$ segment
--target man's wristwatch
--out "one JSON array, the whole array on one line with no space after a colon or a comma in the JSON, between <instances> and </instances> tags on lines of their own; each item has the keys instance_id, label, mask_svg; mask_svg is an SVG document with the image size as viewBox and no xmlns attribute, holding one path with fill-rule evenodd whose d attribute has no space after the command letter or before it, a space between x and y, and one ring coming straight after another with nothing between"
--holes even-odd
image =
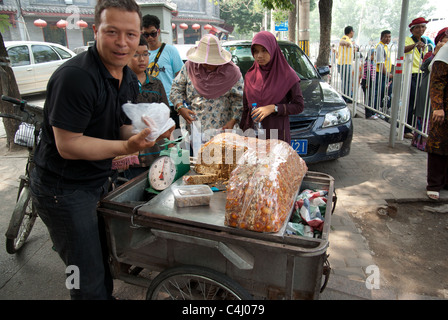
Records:
<instances>
[{"instance_id":1,"label":"man's wristwatch","mask_svg":"<svg viewBox=\"0 0 448 320\"><path fill-rule=\"evenodd\" d=\"M274 108L274 113L276 113L277 115L278 111L278 107L276 104Z\"/></svg>"}]
</instances>

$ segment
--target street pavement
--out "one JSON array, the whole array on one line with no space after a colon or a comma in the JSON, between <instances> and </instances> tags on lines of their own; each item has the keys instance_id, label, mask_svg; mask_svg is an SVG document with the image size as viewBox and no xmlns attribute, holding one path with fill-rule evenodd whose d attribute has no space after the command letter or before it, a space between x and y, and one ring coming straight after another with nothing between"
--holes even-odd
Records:
<instances>
[{"instance_id":1,"label":"street pavement","mask_svg":"<svg viewBox=\"0 0 448 320\"><path fill-rule=\"evenodd\" d=\"M309 165L309 170L326 173L334 177L337 200L336 208L333 216L328 248L329 260L332 270L327 287L320 297L321 300L371 300L438 299L415 292L402 293L394 289L392 284L375 289L368 289L366 283L368 275L366 268L375 264L375 257L361 231L357 228L348 212L360 208L374 208L387 205L388 201L428 201L425 190L426 182L426 153L410 146L410 140L396 141L394 148L389 145L389 125L383 120L365 120L363 114L360 110L354 120L354 135L350 154L338 160ZM69 293L65 285L65 266L54 251L47 231L41 220L37 220L36 224L25 246L19 254L13 255L6 254L4 234L7 228L17 193L19 175L23 173L26 161L27 151L8 152L5 147L5 134L2 123L0 129L0 198L2 203L0 213L0 300L69 300ZM115 296L120 299L145 299L146 288L131 285L115 279ZM448 191L441 191L441 201L448 201Z\"/></svg>"}]
</instances>

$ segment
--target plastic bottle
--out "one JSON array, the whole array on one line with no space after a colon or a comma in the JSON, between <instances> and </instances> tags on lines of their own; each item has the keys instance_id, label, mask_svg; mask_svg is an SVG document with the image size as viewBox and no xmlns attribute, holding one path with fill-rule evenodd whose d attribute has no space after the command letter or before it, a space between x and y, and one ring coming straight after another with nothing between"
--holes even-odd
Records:
<instances>
[{"instance_id":1,"label":"plastic bottle","mask_svg":"<svg viewBox=\"0 0 448 320\"><path fill-rule=\"evenodd\" d=\"M263 135L264 133L263 127L261 123L262 122L257 122L255 119L255 117L252 117L252 118L254 122L254 128L255 134L256 136ZM256 109L257 107L257 103L252 103L252 110Z\"/></svg>"},{"instance_id":2,"label":"plastic bottle","mask_svg":"<svg viewBox=\"0 0 448 320\"><path fill-rule=\"evenodd\" d=\"M183 106L188 109L191 110L191 109L190 105L185 101L187 100L183 100ZM195 115L190 115L191 118L195 121L197 120L197 116Z\"/></svg>"}]
</instances>

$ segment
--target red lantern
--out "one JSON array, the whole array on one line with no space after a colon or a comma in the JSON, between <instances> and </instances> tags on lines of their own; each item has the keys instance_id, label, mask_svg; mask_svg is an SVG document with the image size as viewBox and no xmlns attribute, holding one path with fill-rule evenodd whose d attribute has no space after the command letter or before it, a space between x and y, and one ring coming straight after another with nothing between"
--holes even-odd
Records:
<instances>
[{"instance_id":1,"label":"red lantern","mask_svg":"<svg viewBox=\"0 0 448 320\"><path fill-rule=\"evenodd\" d=\"M188 29L188 25L185 23L181 23L179 26L180 28L184 30Z\"/></svg>"},{"instance_id":2,"label":"red lantern","mask_svg":"<svg viewBox=\"0 0 448 320\"><path fill-rule=\"evenodd\" d=\"M213 27L209 24L207 24L202 27L206 30L211 30Z\"/></svg>"},{"instance_id":3,"label":"red lantern","mask_svg":"<svg viewBox=\"0 0 448 320\"><path fill-rule=\"evenodd\" d=\"M66 28L68 24L66 20L60 19L62 20L59 20L56 24L57 27L63 29L65 29Z\"/></svg>"},{"instance_id":4,"label":"red lantern","mask_svg":"<svg viewBox=\"0 0 448 320\"><path fill-rule=\"evenodd\" d=\"M174 30L176 28L176 24L172 23L172 29Z\"/></svg>"},{"instance_id":5,"label":"red lantern","mask_svg":"<svg viewBox=\"0 0 448 320\"><path fill-rule=\"evenodd\" d=\"M87 28L88 26L87 22L86 22L83 20L78 20L76 23L77 26L82 29Z\"/></svg>"},{"instance_id":6,"label":"red lantern","mask_svg":"<svg viewBox=\"0 0 448 320\"><path fill-rule=\"evenodd\" d=\"M201 28L202 27L198 24L196 23L192 25L192 29L195 30L197 30Z\"/></svg>"},{"instance_id":7,"label":"red lantern","mask_svg":"<svg viewBox=\"0 0 448 320\"><path fill-rule=\"evenodd\" d=\"M42 28L47 26L47 22L41 19L38 19L34 21L34 25L37 27Z\"/></svg>"},{"instance_id":8,"label":"red lantern","mask_svg":"<svg viewBox=\"0 0 448 320\"><path fill-rule=\"evenodd\" d=\"M175 10L171 12L172 16L177 17L179 13L177 10Z\"/></svg>"}]
</instances>

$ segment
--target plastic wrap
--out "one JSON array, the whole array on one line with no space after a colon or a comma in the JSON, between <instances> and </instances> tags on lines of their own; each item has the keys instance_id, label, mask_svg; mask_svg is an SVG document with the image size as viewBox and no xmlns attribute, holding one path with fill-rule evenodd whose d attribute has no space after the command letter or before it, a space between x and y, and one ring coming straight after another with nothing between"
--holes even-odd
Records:
<instances>
[{"instance_id":1,"label":"plastic wrap","mask_svg":"<svg viewBox=\"0 0 448 320\"><path fill-rule=\"evenodd\" d=\"M180 186L172 185L171 189L174 195L175 201L176 206L181 207L201 206L205 205L209 205L213 193L209 186L205 185L185 186Z\"/></svg>"},{"instance_id":2,"label":"plastic wrap","mask_svg":"<svg viewBox=\"0 0 448 320\"><path fill-rule=\"evenodd\" d=\"M176 125L174 121L170 116L170 108L163 103L143 103L135 104L127 103L123 105L123 110L127 116L131 119L134 127L133 133L138 133L148 127L151 129L151 133L145 138L149 141L154 141L161 135Z\"/></svg>"},{"instance_id":3,"label":"plastic wrap","mask_svg":"<svg viewBox=\"0 0 448 320\"><path fill-rule=\"evenodd\" d=\"M195 169L197 173L206 175L213 174L217 175L218 179L227 180L229 177L231 172L236 168L238 160L248 148L249 143L254 143L255 139L241 136L233 133L222 133L217 135L212 139L203 145L202 145L197 158Z\"/></svg>"},{"instance_id":4,"label":"plastic wrap","mask_svg":"<svg viewBox=\"0 0 448 320\"><path fill-rule=\"evenodd\" d=\"M279 140L257 140L256 146L249 137L248 149L240 158L235 169L231 173L227 187L227 195L225 225L260 232L277 232L281 229L292 210L296 195L307 170L306 162L286 143Z\"/></svg>"}]
</instances>

